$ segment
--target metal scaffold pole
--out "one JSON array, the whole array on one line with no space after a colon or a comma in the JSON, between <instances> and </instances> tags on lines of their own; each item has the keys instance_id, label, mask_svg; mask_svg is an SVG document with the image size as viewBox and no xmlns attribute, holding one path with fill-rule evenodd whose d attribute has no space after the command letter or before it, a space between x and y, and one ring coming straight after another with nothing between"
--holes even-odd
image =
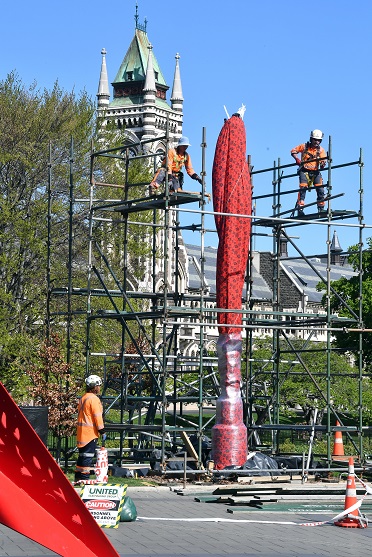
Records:
<instances>
[{"instance_id":1,"label":"metal scaffold pole","mask_svg":"<svg viewBox=\"0 0 372 557\"><path fill-rule=\"evenodd\" d=\"M326 348L326 404L327 426L327 458L329 465L331 462L331 381L331 334L330 330L331 311L331 307L330 303L331 299L331 271L330 267L331 257L331 202L328 200L328 209L327 213L328 219L326 247L327 245L327 262L326 273L327 277L326 284L327 291L326 298L327 331ZM331 196L332 187L331 183L332 169L332 148L331 137L329 137L328 152L328 178L327 185L328 197Z\"/></svg>"},{"instance_id":2,"label":"metal scaffold pole","mask_svg":"<svg viewBox=\"0 0 372 557\"><path fill-rule=\"evenodd\" d=\"M359 212L358 216L359 226L359 236L358 240L359 250L359 266L358 270L359 282L359 316L358 327L360 331L358 335L358 355L357 362L358 368L359 386L358 390L359 402L359 454L362 461L364 459L363 442L363 372L364 368L363 355L363 335L362 331L364 327L363 316L363 242L364 220L364 195L363 172L364 165L362 148L360 149L359 164Z\"/></svg>"},{"instance_id":3,"label":"metal scaffold pole","mask_svg":"<svg viewBox=\"0 0 372 557\"><path fill-rule=\"evenodd\" d=\"M51 330L51 304L50 306L51 298L51 257L52 235L52 146L50 141L49 144L48 176L47 196L48 198L47 223L47 267L46 271L47 283L46 315L46 338L49 339Z\"/></svg>"},{"instance_id":4,"label":"metal scaffold pole","mask_svg":"<svg viewBox=\"0 0 372 557\"><path fill-rule=\"evenodd\" d=\"M49 156L48 260L47 279L48 283L47 330L51 324L53 295L66 296L67 337L68 361L73 364L71 352L74 330L74 295L85 300L85 310L80 313L86 321L85 372L104 370L103 398L108 433L119 438L118 463L157 460L165 471L169 453L186 449L199 471L204 469L203 438L209 436L215 416L215 404L220 392L215 370L216 357L211 352L218 337L216 298L210 279L211 251L206 241L207 235L216 233L215 229L206 229L206 219L217 214L206 208L206 129L202 130L201 153L202 192L171 192L167 172L163 191L148 195L149 180L131 183L131 164L141 165L144 175L156 166L155 162L164 156L166 167L171 138L169 121L165 123L164 136L91 152L89 196L83 200L74 200L73 147L71 142L69 206L68 287L51 287L51 252L53 244L53 226L51 216L52 160ZM332 466L331 445L335 419L341 419L332 399L334 333L343 333L345 321L332 311L331 298L339 296L333 287L332 230L336 222L343 227L345 219L357 219L358 224L349 224L359 233L359 312L353 312L347 300L341 300L351 317L349 321L358 331L358 424L352 428L341 425L363 460L363 320L362 313L363 275L363 169L362 150L357 161L336 165L332 162L332 144L330 136L328 147L327 188L327 213L321 216L312 213L301 219L291 210L286 210L288 195L297 195L298 189L284 189L285 180L298 178L291 164L282 165L280 158L269 168L254 171L249 162L252 180L264 180L272 172L272 191L253 196L255 214L243 216L252 220L251 250L247 264L246 286L242 301L243 329L245 349L241 389L249 449L264 447L273 454L281 453L285 431L292 438L305 432L313 436L308 458L308 466L319 432L326 438L326 466ZM315 412L308 429L302 424L285 425L282 408L293 401L283 400L287 380L301 377L308 381ZM355 165L359 167L359 212L334 210L332 203L343 193L332 194L332 183L334 170ZM289 264L298 259L325 291L325 305L322 311L309 305L301 277L293 275L297 290L296 306L288 307L288 296L295 288L289 284ZM86 220L86 287L74 288L73 223L79 209ZM321 270L315 254L308 255L297 245L293 230L310 229L314 226L325 233L326 254L322 254ZM324 366L314 372L304 355L318 352L316 337L325 339L323 350ZM103 160L119 171L123 184L100 181L104 171L96 162ZM182 236L183 228L197 232L200 241L192 258ZM255 253L256 241L261 237L272 238L272 252ZM268 336L270 353L259 359L256 354L256 343ZM136 260L130 248L134 238L149 245ZM265 281L269 293L261 299L255 290L257 277ZM190 284L190 266L195 259L199 282ZM184 214L200 219L197 225L182 226ZM271 209L260 216L258 205L271 202ZM189 440L191 435L196 439L194 453ZM323 425L315 423L325 410ZM198 203L198 209L190 208L192 203ZM309 211L316 203L308 202Z\"/></svg>"}]
</instances>

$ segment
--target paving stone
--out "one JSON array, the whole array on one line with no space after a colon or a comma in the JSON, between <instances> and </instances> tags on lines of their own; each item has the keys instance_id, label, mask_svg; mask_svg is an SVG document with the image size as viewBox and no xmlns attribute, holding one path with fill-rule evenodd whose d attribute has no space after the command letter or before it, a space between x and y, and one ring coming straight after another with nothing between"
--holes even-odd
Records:
<instances>
[{"instance_id":1,"label":"paving stone","mask_svg":"<svg viewBox=\"0 0 372 557\"><path fill-rule=\"evenodd\" d=\"M120 523L118 529L105 529L106 534L115 548L122 557L184 557L228 556L233 557L351 557L371 557L372 527L365 529L352 529L337 527L332 523L319 526L299 526L300 523L308 523L331 520L334 511L308 514L304 510L300 513L277 512L273 513L260 510L258 515L249 512L249 517L244 513L231 515L227 511L227 505L210 503L202 505L194 501L193 497L179 497L176 492L166 487L129 487L128 493L136 506L138 517L137 521ZM0 524L0 557L40 557L57 555ZM344 510L341 502L338 512Z\"/></svg>"}]
</instances>

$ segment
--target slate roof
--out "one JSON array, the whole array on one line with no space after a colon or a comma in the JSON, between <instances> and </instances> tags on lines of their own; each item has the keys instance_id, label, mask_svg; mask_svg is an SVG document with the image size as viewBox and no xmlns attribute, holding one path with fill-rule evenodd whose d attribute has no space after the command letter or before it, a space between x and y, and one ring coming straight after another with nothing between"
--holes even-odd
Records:
<instances>
[{"instance_id":1,"label":"slate roof","mask_svg":"<svg viewBox=\"0 0 372 557\"><path fill-rule=\"evenodd\" d=\"M138 87L137 93L133 93L126 96L115 97L109 104L109 109L136 107L143 102L143 92L142 87L145 82L149 53L148 47L150 43L146 31L136 28L134 36L121 64L116 76L112 83L114 90L118 87L127 85L131 87L137 83ZM153 68L156 76L155 83L164 90L169 89L153 50L152 53L152 60ZM155 101L157 108L170 111L170 107L166 100L156 96ZM132 79L128 82L127 77L128 72L132 72Z\"/></svg>"},{"instance_id":2,"label":"slate roof","mask_svg":"<svg viewBox=\"0 0 372 557\"><path fill-rule=\"evenodd\" d=\"M321 282L322 278L327 282L327 265L323 262L314 259L309 261L314 268L313 270L306 261L302 259L300 260L282 259L280 263L282 268L291 279L294 284L308 297L308 301L314 303L320 303L325 291L317 292L316 286ZM343 266L335 265L331 265L331 281L338 280L344 276L347 280L356 275L351 266L347 264Z\"/></svg>"},{"instance_id":3,"label":"slate roof","mask_svg":"<svg viewBox=\"0 0 372 557\"><path fill-rule=\"evenodd\" d=\"M144 82L146 77L146 72L149 53L148 47L150 43L147 36L146 32L137 28L135 31L135 35L121 64L114 81L113 84L127 82L126 76L128 71L133 72L133 79L132 83L137 81ZM161 85L168 88L166 82L156 58L154 54L152 55L154 72L156 72L157 76L156 82Z\"/></svg>"},{"instance_id":4,"label":"slate roof","mask_svg":"<svg viewBox=\"0 0 372 557\"><path fill-rule=\"evenodd\" d=\"M327 265L323 262L315 258L310 260L311 266L304 260L281 259L280 264L282 269L290 279L295 286L308 297L308 302L313 303L320 303L324 292L316 290L316 286L320 283L322 279L327 280ZM185 245L188 258L189 270L189 290L200 290L202 278L200 264L200 246L188 244ZM204 266L205 286L209 288L209 291L213 296L216 292L216 268L217 248L213 247L204 247L205 262ZM272 300L272 292L268 284L253 264L252 269L252 296L253 300L258 301ZM356 274L350 265L346 264L342 266L336 265L331 265L331 281L335 281L343 277L349 279Z\"/></svg>"},{"instance_id":5,"label":"slate roof","mask_svg":"<svg viewBox=\"0 0 372 557\"><path fill-rule=\"evenodd\" d=\"M202 281L200 265L200 255L201 251L199 246L189 244L185 244L187 254L189 263L189 290L199 290L201 287L201 281ZM209 287L210 294L216 294L216 268L217 248L213 247L205 247L204 250L205 261L204 266L205 286ZM256 300L272 300L272 293L267 283L253 265L252 270L252 278L253 282L252 289L252 298Z\"/></svg>"}]
</instances>

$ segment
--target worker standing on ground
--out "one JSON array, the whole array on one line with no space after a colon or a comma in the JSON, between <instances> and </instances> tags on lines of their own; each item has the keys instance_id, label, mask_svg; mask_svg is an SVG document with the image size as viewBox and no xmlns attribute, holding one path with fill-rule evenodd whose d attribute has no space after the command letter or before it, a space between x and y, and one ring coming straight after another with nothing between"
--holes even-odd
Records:
<instances>
[{"instance_id":1,"label":"worker standing on ground","mask_svg":"<svg viewBox=\"0 0 372 557\"><path fill-rule=\"evenodd\" d=\"M291 150L291 155L295 160L299 167L298 173L300 190L298 194L297 204L298 216L304 216L303 208L305 204L306 191L313 186L316 188L317 196L317 204L319 213L324 211L325 199L323 181L319 168L325 168L327 155L325 151L320 145L324 135L321 130L316 129L311 132L309 141L303 144L298 145ZM301 160L296 156L301 152Z\"/></svg>"},{"instance_id":2,"label":"worker standing on ground","mask_svg":"<svg viewBox=\"0 0 372 557\"><path fill-rule=\"evenodd\" d=\"M173 192L182 191L182 189L184 178L182 170L183 166L190 177L202 184L202 180L198 174L193 169L190 155L186 152L188 147L190 144L188 138L183 135L179 140L176 148L169 149L167 157L163 159L161 166L156 173L150 185L150 195L152 195L160 186L164 181L167 173L168 175L169 191Z\"/></svg>"},{"instance_id":3,"label":"worker standing on ground","mask_svg":"<svg viewBox=\"0 0 372 557\"><path fill-rule=\"evenodd\" d=\"M78 405L77 444L79 453L75 471L75 481L84 480L89 480L93 457L95 456L97 440L101 434L103 443L106 438L103 419L103 410L101 402L98 396L100 393L100 389L102 382L99 376L95 375L91 375L85 379L86 387L86 393L80 399Z\"/></svg>"}]
</instances>

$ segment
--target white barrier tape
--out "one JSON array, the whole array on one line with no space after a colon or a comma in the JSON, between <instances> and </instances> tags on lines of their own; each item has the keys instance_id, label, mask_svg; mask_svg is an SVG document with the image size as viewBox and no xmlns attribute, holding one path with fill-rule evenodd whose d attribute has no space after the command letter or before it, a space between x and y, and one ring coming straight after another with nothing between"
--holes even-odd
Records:
<instances>
[{"instance_id":1,"label":"white barrier tape","mask_svg":"<svg viewBox=\"0 0 372 557\"><path fill-rule=\"evenodd\" d=\"M305 523L298 523L299 526L316 526L320 525L333 523L348 515L354 511L360 508L364 499L366 495L366 493L361 499L331 519L326 521L319 522ZM360 516L361 521L365 522L364 516ZM354 519L358 520L358 517L355 516Z\"/></svg>"},{"instance_id":2,"label":"white barrier tape","mask_svg":"<svg viewBox=\"0 0 372 557\"><path fill-rule=\"evenodd\" d=\"M332 521L336 521L347 515L351 513L355 510L359 509L361 505L364 498L364 496L362 499L358 501L347 509L342 512L333 518Z\"/></svg>"},{"instance_id":3,"label":"white barrier tape","mask_svg":"<svg viewBox=\"0 0 372 557\"><path fill-rule=\"evenodd\" d=\"M215 518L174 518L152 517L143 517L137 516L138 520L178 521L189 522L217 522L246 523L269 524L290 525L310 527L319 526L327 524L332 524L337 521L353 512L361 507L363 501L367 494L372 493L372 489L360 479L356 477L356 478L363 486L366 490L365 495L358 501L331 519L330 520L313 522L299 523L291 521L267 521L263 520L241 519ZM361 516L361 522L367 521ZM358 517L354 517L353 518L358 519Z\"/></svg>"},{"instance_id":4,"label":"white barrier tape","mask_svg":"<svg viewBox=\"0 0 372 557\"><path fill-rule=\"evenodd\" d=\"M361 484L366 490L366 494L364 495L371 494L372 494L372 488L362 480L362 479L355 475L355 477Z\"/></svg>"},{"instance_id":5,"label":"white barrier tape","mask_svg":"<svg viewBox=\"0 0 372 557\"><path fill-rule=\"evenodd\" d=\"M217 523L221 522L228 523L245 523L268 524L288 525L301 526L314 526L326 524L332 521L327 521L307 523L299 523L291 521L269 521L265 520L243 519L212 518L175 518L153 517L146 517L138 516L136 520L151 521L170 521L193 522L213 522Z\"/></svg>"},{"instance_id":6,"label":"white barrier tape","mask_svg":"<svg viewBox=\"0 0 372 557\"><path fill-rule=\"evenodd\" d=\"M297 525L297 523L288 521L266 521L243 519L239 519L217 518L174 518L152 517L144 517L138 516L136 520L142 520L146 521L149 520L156 521L154 520L163 521L172 521L195 522L213 522L240 523L260 523L290 525Z\"/></svg>"},{"instance_id":7,"label":"white barrier tape","mask_svg":"<svg viewBox=\"0 0 372 557\"><path fill-rule=\"evenodd\" d=\"M265 520L243 519L212 518L176 518L154 517L150 517L138 516L136 520L151 521L168 521L175 522L173 521L190 522L212 522L217 523L221 522L226 523L246 523L269 524L287 525L302 526L318 526L331 523L333 524L333 520L329 520L325 521L317 522L300 523L292 521L271 521ZM342 516L344 515L342 512Z\"/></svg>"}]
</instances>

